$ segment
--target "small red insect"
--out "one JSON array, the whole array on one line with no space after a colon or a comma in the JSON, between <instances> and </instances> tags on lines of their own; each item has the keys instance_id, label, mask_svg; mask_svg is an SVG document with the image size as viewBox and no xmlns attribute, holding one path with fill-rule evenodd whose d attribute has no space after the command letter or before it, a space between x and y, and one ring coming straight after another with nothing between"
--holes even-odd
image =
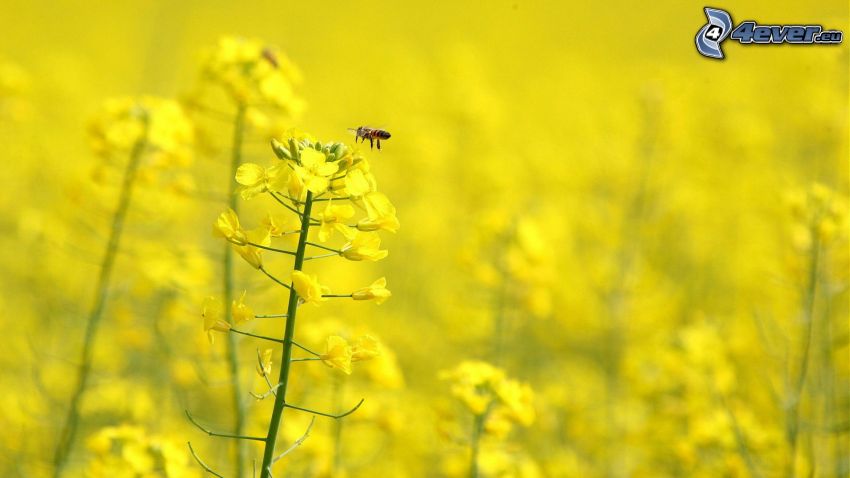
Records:
<instances>
[{"instance_id":1,"label":"small red insect","mask_svg":"<svg viewBox=\"0 0 850 478\"><path fill-rule=\"evenodd\" d=\"M370 149L374 147L375 143L377 143L377 148L381 150L381 140L386 140L390 138L391 134L385 130L363 126L356 128L349 128L349 131L353 131L356 134L355 143L359 137L363 141L369 138L370 144Z\"/></svg>"}]
</instances>

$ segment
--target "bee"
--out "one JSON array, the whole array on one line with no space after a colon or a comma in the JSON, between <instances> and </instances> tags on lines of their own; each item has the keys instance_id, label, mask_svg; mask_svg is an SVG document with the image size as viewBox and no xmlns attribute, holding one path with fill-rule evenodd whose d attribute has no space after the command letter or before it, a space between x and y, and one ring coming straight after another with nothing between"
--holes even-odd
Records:
<instances>
[{"instance_id":1,"label":"bee","mask_svg":"<svg viewBox=\"0 0 850 478\"><path fill-rule=\"evenodd\" d=\"M369 139L370 143L370 149L374 147L375 143L377 143L377 148L381 150L381 140L386 140L390 138L391 134L385 130L363 126L356 128L349 128L349 131L354 132L356 136L355 141L356 143L358 138L362 141Z\"/></svg>"},{"instance_id":2,"label":"bee","mask_svg":"<svg viewBox=\"0 0 850 478\"><path fill-rule=\"evenodd\" d=\"M275 69L279 69L279 64L275 54L271 48L267 47L262 50L262 57L270 63Z\"/></svg>"}]
</instances>

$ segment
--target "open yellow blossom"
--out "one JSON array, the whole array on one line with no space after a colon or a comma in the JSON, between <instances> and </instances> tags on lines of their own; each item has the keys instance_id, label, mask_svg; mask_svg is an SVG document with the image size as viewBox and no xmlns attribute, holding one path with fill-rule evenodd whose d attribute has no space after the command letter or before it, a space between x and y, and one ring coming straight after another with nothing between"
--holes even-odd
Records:
<instances>
[{"instance_id":1,"label":"open yellow blossom","mask_svg":"<svg viewBox=\"0 0 850 478\"><path fill-rule=\"evenodd\" d=\"M233 246L236 251L244 260L258 270L262 266L262 249L250 244L258 244L267 247L271 245L271 237L268 229L262 226L246 232L246 245L238 245L234 244Z\"/></svg>"},{"instance_id":2,"label":"open yellow blossom","mask_svg":"<svg viewBox=\"0 0 850 478\"><path fill-rule=\"evenodd\" d=\"M330 367L338 369L350 375L352 371L351 367L352 357L352 348L345 339L339 336L334 335L327 337L326 352L319 357L324 363Z\"/></svg>"},{"instance_id":3,"label":"open yellow blossom","mask_svg":"<svg viewBox=\"0 0 850 478\"><path fill-rule=\"evenodd\" d=\"M529 426L535 421L535 410L533 406L533 401L534 395L532 389L526 384L522 384L517 381L508 379L496 384L495 390L498 397L505 406L509 417L515 421L525 426Z\"/></svg>"},{"instance_id":4,"label":"open yellow blossom","mask_svg":"<svg viewBox=\"0 0 850 478\"><path fill-rule=\"evenodd\" d=\"M220 214L213 225L213 234L224 238L230 242L239 245L245 245L247 238L245 232L241 227L238 216L232 209L229 208Z\"/></svg>"},{"instance_id":5,"label":"open yellow blossom","mask_svg":"<svg viewBox=\"0 0 850 478\"><path fill-rule=\"evenodd\" d=\"M329 185L330 179L338 170L338 164L331 162L327 162L327 158L325 154L314 149L310 148L304 148L300 154L300 165L295 165L294 169L299 178L303 181L306 189L314 193L320 193L327 190Z\"/></svg>"},{"instance_id":6,"label":"open yellow blossom","mask_svg":"<svg viewBox=\"0 0 850 478\"><path fill-rule=\"evenodd\" d=\"M349 196L354 197L360 197L373 191L376 187L374 178L371 174L359 169L348 170L344 180L345 189Z\"/></svg>"},{"instance_id":7,"label":"open yellow blossom","mask_svg":"<svg viewBox=\"0 0 850 478\"><path fill-rule=\"evenodd\" d=\"M355 300L375 300L375 304L381 304L387 300L392 294L386 287L387 282L385 277L381 277L369 286L358 290L352 293L352 298Z\"/></svg>"},{"instance_id":8,"label":"open yellow blossom","mask_svg":"<svg viewBox=\"0 0 850 478\"><path fill-rule=\"evenodd\" d=\"M225 332L229 332L231 326L223 318L223 305L220 300L211 296L205 299L202 306L202 315L204 319L204 329L211 344L214 343L214 338L213 331Z\"/></svg>"},{"instance_id":9,"label":"open yellow blossom","mask_svg":"<svg viewBox=\"0 0 850 478\"><path fill-rule=\"evenodd\" d=\"M381 241L377 233L371 232L361 232L357 231L354 235L352 239L342 247L342 256L353 261L360 261L364 260L371 261L377 261L384 258L388 255L388 251L379 249Z\"/></svg>"},{"instance_id":10,"label":"open yellow blossom","mask_svg":"<svg viewBox=\"0 0 850 478\"><path fill-rule=\"evenodd\" d=\"M368 232L372 231L385 230L394 233L398 231L400 224L397 218L393 215L389 215L383 216L374 219L370 218L363 218L356 224L356 228L361 231Z\"/></svg>"},{"instance_id":11,"label":"open yellow blossom","mask_svg":"<svg viewBox=\"0 0 850 478\"><path fill-rule=\"evenodd\" d=\"M369 231L386 230L394 233L398 231L400 224L396 216L396 209L384 194L376 191L372 191L365 195L362 199L367 212L367 216L359 221L356 226L359 231Z\"/></svg>"},{"instance_id":12,"label":"open yellow blossom","mask_svg":"<svg viewBox=\"0 0 850 478\"><path fill-rule=\"evenodd\" d=\"M319 219L321 223L319 230L318 237L321 242L326 242L332 235L335 230L339 230L345 234L348 228L345 224L344 221L354 216L355 212L353 207L348 204L333 204L329 203L325 208L324 212L319 215Z\"/></svg>"},{"instance_id":13,"label":"open yellow blossom","mask_svg":"<svg viewBox=\"0 0 850 478\"><path fill-rule=\"evenodd\" d=\"M281 165L275 165L269 168L265 168L259 165L252 163L246 163L239 166L237 170L235 179L237 183L241 185L240 192L243 199L248 200L267 191L279 189L278 184L278 178L281 173Z\"/></svg>"},{"instance_id":14,"label":"open yellow blossom","mask_svg":"<svg viewBox=\"0 0 850 478\"><path fill-rule=\"evenodd\" d=\"M316 275L310 275L298 270L292 272L292 279L293 285L301 301L318 305L321 302L327 300L322 296L330 290L319 283Z\"/></svg>"},{"instance_id":15,"label":"open yellow blossom","mask_svg":"<svg viewBox=\"0 0 850 478\"><path fill-rule=\"evenodd\" d=\"M369 335L363 335L357 339L352 347L351 362L370 360L380 355L380 347L377 339Z\"/></svg>"},{"instance_id":16,"label":"open yellow blossom","mask_svg":"<svg viewBox=\"0 0 850 478\"><path fill-rule=\"evenodd\" d=\"M535 418L535 411L533 407L533 392L529 386L507 377L503 370L483 361L464 361L453 370L441 372L440 378L452 380L451 393L462 402L474 415L507 419L527 427L532 424ZM505 428L494 423L496 429Z\"/></svg>"},{"instance_id":17,"label":"open yellow blossom","mask_svg":"<svg viewBox=\"0 0 850 478\"><path fill-rule=\"evenodd\" d=\"M337 368L347 374L351 374L352 370L352 362L369 360L380 355L380 350L378 342L375 338L369 335L365 335L358 338L352 346L345 338L335 335L327 337L326 350L325 354L320 354L319 358L327 365L333 368Z\"/></svg>"},{"instance_id":18,"label":"open yellow blossom","mask_svg":"<svg viewBox=\"0 0 850 478\"><path fill-rule=\"evenodd\" d=\"M300 74L288 58L275 48L257 39L232 36L227 36L220 39L217 46L208 53L204 66L204 81L222 86L236 102L244 105L257 104L267 104L289 114L296 114L303 108L302 101L294 95L292 85L300 80Z\"/></svg>"},{"instance_id":19,"label":"open yellow blossom","mask_svg":"<svg viewBox=\"0 0 850 478\"><path fill-rule=\"evenodd\" d=\"M172 164L187 165L192 157L192 148L194 141L194 128L178 103L172 100L150 97L135 98L127 97L108 100L99 114L89 126L89 136L92 147L96 153L108 159L118 153L130 151L138 141L144 139L152 153L145 164L161 167Z\"/></svg>"},{"instance_id":20,"label":"open yellow blossom","mask_svg":"<svg viewBox=\"0 0 850 478\"><path fill-rule=\"evenodd\" d=\"M256 369L257 373L262 377L271 375L272 359L273 349L269 348L263 351L260 356Z\"/></svg>"},{"instance_id":21,"label":"open yellow blossom","mask_svg":"<svg viewBox=\"0 0 850 478\"><path fill-rule=\"evenodd\" d=\"M244 303L244 301L247 291L243 291L239 299L232 302L231 315L234 323L238 324L244 322L254 319L254 312L252 308Z\"/></svg>"},{"instance_id":22,"label":"open yellow blossom","mask_svg":"<svg viewBox=\"0 0 850 478\"><path fill-rule=\"evenodd\" d=\"M267 247L271 245L271 236L269 228L261 226L249 231L245 231L241 226L237 214L231 209L229 209L220 214L213 226L213 233L218 236L223 237L231 243L239 255L255 268L259 269L262 265L262 249L251 244L257 244Z\"/></svg>"},{"instance_id":23,"label":"open yellow blossom","mask_svg":"<svg viewBox=\"0 0 850 478\"><path fill-rule=\"evenodd\" d=\"M267 213L267 215L261 219L260 223L269 230L270 237L279 237L296 230L301 226L296 221L291 214L279 214Z\"/></svg>"},{"instance_id":24,"label":"open yellow blossom","mask_svg":"<svg viewBox=\"0 0 850 478\"><path fill-rule=\"evenodd\" d=\"M475 415L481 415L485 413L490 405L494 401L493 384L503 381L505 376L503 371L483 361L464 361L452 371L445 371L440 374L440 378L454 381L451 388L452 394L457 398Z\"/></svg>"}]
</instances>

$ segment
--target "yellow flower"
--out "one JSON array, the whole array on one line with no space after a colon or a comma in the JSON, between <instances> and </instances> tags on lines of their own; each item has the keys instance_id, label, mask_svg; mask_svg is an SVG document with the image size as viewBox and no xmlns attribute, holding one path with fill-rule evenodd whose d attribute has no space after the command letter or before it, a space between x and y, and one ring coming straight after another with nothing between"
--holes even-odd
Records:
<instances>
[{"instance_id":1,"label":"yellow flower","mask_svg":"<svg viewBox=\"0 0 850 478\"><path fill-rule=\"evenodd\" d=\"M269 230L270 237L278 237L298 229L301 225L295 223L291 214L276 214L269 213L259 222Z\"/></svg>"},{"instance_id":2,"label":"yellow flower","mask_svg":"<svg viewBox=\"0 0 850 478\"><path fill-rule=\"evenodd\" d=\"M244 299L247 291L243 291L239 299L232 302L231 311L231 315L234 323L238 324L244 322L254 319L254 314L253 309L244 303Z\"/></svg>"},{"instance_id":3,"label":"yellow flower","mask_svg":"<svg viewBox=\"0 0 850 478\"><path fill-rule=\"evenodd\" d=\"M347 227L344 223L344 221L354 216L355 212L352 206L348 204L337 205L329 203L325 208L324 212L319 215L319 220L322 222L319 230L318 237L321 242L326 242L332 235L335 229L345 233L347 232Z\"/></svg>"},{"instance_id":4,"label":"yellow flower","mask_svg":"<svg viewBox=\"0 0 850 478\"><path fill-rule=\"evenodd\" d=\"M262 266L262 249L250 244L257 244L267 247L271 245L271 238L270 229L265 226L260 226L250 231L246 231L241 227L237 214L231 209L220 214L213 226L213 233L218 236L223 237L233 244L234 250L250 264L254 267L258 269Z\"/></svg>"},{"instance_id":5,"label":"yellow flower","mask_svg":"<svg viewBox=\"0 0 850 478\"><path fill-rule=\"evenodd\" d=\"M344 179L345 189L349 196L354 197L359 197L375 190L375 182L374 178L371 174L360 169L354 169L348 171Z\"/></svg>"},{"instance_id":6,"label":"yellow flower","mask_svg":"<svg viewBox=\"0 0 850 478\"><path fill-rule=\"evenodd\" d=\"M264 350L261 355L259 362L256 368L257 373L262 377L271 375L272 357L273 349L269 348Z\"/></svg>"},{"instance_id":7,"label":"yellow flower","mask_svg":"<svg viewBox=\"0 0 850 478\"><path fill-rule=\"evenodd\" d=\"M398 231L400 224L398 220L394 215L392 216L388 215L373 219L369 218L364 218L357 222L356 228L361 231L369 232L371 231L386 230L394 233Z\"/></svg>"},{"instance_id":8,"label":"yellow flower","mask_svg":"<svg viewBox=\"0 0 850 478\"><path fill-rule=\"evenodd\" d=\"M400 226L399 222L396 216L396 210L385 194L375 191L367 193L363 198L363 203L366 207L367 217L359 221L356 228L361 231L369 231L386 230L395 233Z\"/></svg>"},{"instance_id":9,"label":"yellow flower","mask_svg":"<svg viewBox=\"0 0 850 478\"><path fill-rule=\"evenodd\" d=\"M330 290L319 283L316 275L309 275L301 271L293 271L292 278L293 285L301 301L318 305L321 302L327 300L322 296Z\"/></svg>"},{"instance_id":10,"label":"yellow flower","mask_svg":"<svg viewBox=\"0 0 850 478\"><path fill-rule=\"evenodd\" d=\"M204 79L208 82L220 85L238 103L245 105L266 104L290 114L296 114L303 108L302 101L293 94L292 85L299 81L300 74L288 58L275 48L257 39L227 36L220 39L216 48L208 53L203 69Z\"/></svg>"},{"instance_id":11,"label":"yellow flower","mask_svg":"<svg viewBox=\"0 0 850 478\"><path fill-rule=\"evenodd\" d=\"M221 213L213 225L213 234L224 238L230 242L239 245L243 245L247 242L247 237L243 229L241 228L237 214L229 207L226 211Z\"/></svg>"},{"instance_id":12,"label":"yellow flower","mask_svg":"<svg viewBox=\"0 0 850 478\"><path fill-rule=\"evenodd\" d=\"M249 244L239 245L234 244L234 248L239 255L247 262L255 268L258 269L262 267L262 249ZM271 244L271 237L268 229L262 226L246 232L246 242L269 247Z\"/></svg>"},{"instance_id":13,"label":"yellow flower","mask_svg":"<svg viewBox=\"0 0 850 478\"><path fill-rule=\"evenodd\" d=\"M351 375L352 349L345 339L339 336L334 335L327 338L326 352L320 355L320 359L327 365L340 370L347 374Z\"/></svg>"},{"instance_id":14,"label":"yellow flower","mask_svg":"<svg viewBox=\"0 0 850 478\"><path fill-rule=\"evenodd\" d=\"M327 158L325 154L314 149L310 148L304 148L300 154L300 165L295 165L294 170L304 184L306 189L314 193L321 193L328 189L330 178L338 171L338 164L331 162L327 162Z\"/></svg>"},{"instance_id":15,"label":"yellow flower","mask_svg":"<svg viewBox=\"0 0 850 478\"><path fill-rule=\"evenodd\" d=\"M369 360L380 355L380 348L377 339L369 335L363 335L357 339L351 349L351 360L352 362Z\"/></svg>"},{"instance_id":16,"label":"yellow flower","mask_svg":"<svg viewBox=\"0 0 850 478\"><path fill-rule=\"evenodd\" d=\"M370 286L357 290L352 295L353 300L375 300L375 304L381 304L387 300L392 294L386 287L387 282L385 277L383 277L373 282Z\"/></svg>"},{"instance_id":17,"label":"yellow flower","mask_svg":"<svg viewBox=\"0 0 850 478\"><path fill-rule=\"evenodd\" d=\"M342 248L342 256L353 261L360 261L364 260L371 261L376 261L384 258L388 255L388 251L384 250L380 250L380 238L375 232L356 232L353 238L346 244Z\"/></svg>"},{"instance_id":18,"label":"yellow flower","mask_svg":"<svg viewBox=\"0 0 850 478\"><path fill-rule=\"evenodd\" d=\"M242 186L239 190L239 194L246 200L250 199L257 195L268 191L269 182L276 174L276 170L270 171L258 164L250 163L245 163L236 170L236 182Z\"/></svg>"},{"instance_id":19,"label":"yellow flower","mask_svg":"<svg viewBox=\"0 0 850 478\"><path fill-rule=\"evenodd\" d=\"M202 308L202 315L204 319L204 329L208 336L210 343L214 343L213 331L228 332L231 327L223 318L223 306L220 300L210 296L204 300Z\"/></svg>"},{"instance_id":20,"label":"yellow flower","mask_svg":"<svg viewBox=\"0 0 850 478\"><path fill-rule=\"evenodd\" d=\"M453 370L442 372L439 378L453 380L451 390L453 395L457 398L475 415L493 417L497 420L508 419L525 426L529 426L535 419L535 412L533 406L533 393L530 387L515 380L507 378L503 370L483 361L464 361ZM494 424L494 429L503 429L503 424Z\"/></svg>"},{"instance_id":21,"label":"yellow flower","mask_svg":"<svg viewBox=\"0 0 850 478\"><path fill-rule=\"evenodd\" d=\"M534 422L535 416L535 411L533 407L533 392L528 384L522 384L514 380L506 379L496 385L495 391L500 400L506 407L510 418L525 426L529 426Z\"/></svg>"},{"instance_id":22,"label":"yellow flower","mask_svg":"<svg viewBox=\"0 0 850 478\"><path fill-rule=\"evenodd\" d=\"M147 143L149 153L146 164L153 166L186 165L192 157L194 138L194 128L179 104L174 101L148 96L139 98L126 97L107 100L102 110L89 127L91 145L96 153L108 158L118 153L130 151L140 140Z\"/></svg>"}]
</instances>

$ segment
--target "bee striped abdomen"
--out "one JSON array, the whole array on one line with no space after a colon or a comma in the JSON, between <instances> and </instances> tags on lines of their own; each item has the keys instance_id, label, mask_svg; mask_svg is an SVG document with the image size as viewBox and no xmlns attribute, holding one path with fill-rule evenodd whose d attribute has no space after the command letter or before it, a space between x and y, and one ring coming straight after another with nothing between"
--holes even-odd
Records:
<instances>
[{"instance_id":1,"label":"bee striped abdomen","mask_svg":"<svg viewBox=\"0 0 850 478\"><path fill-rule=\"evenodd\" d=\"M370 148L374 146L376 141L378 149L381 149L380 141L388 139L392 136L388 131L364 126L349 130L354 131L356 136L355 141L359 138L362 142L369 138L370 144Z\"/></svg>"}]
</instances>

